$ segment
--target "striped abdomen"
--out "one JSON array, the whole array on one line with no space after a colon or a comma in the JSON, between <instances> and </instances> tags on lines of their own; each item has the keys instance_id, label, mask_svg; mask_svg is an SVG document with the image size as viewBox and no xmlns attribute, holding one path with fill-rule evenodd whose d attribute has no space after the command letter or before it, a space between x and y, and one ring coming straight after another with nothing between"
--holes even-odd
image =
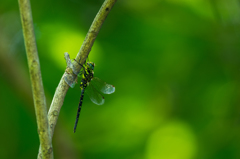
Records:
<instances>
[{"instance_id":1,"label":"striped abdomen","mask_svg":"<svg viewBox=\"0 0 240 159\"><path fill-rule=\"evenodd\" d=\"M82 105L82 103L84 95L84 91L86 87L86 86L82 88L80 99L79 103L78 108L76 119L74 129L74 134L76 131L76 129L79 118Z\"/></svg>"}]
</instances>

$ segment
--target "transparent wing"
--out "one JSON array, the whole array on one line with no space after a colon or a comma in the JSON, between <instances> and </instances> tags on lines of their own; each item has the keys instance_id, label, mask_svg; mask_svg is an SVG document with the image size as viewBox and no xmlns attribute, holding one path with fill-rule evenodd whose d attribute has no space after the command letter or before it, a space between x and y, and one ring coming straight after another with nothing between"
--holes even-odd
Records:
<instances>
[{"instance_id":1,"label":"transparent wing","mask_svg":"<svg viewBox=\"0 0 240 159\"><path fill-rule=\"evenodd\" d=\"M98 105L100 105L104 104L105 99L104 98L96 89L91 83L91 81L87 87L86 87L85 91L88 95L92 102Z\"/></svg>"},{"instance_id":2,"label":"transparent wing","mask_svg":"<svg viewBox=\"0 0 240 159\"><path fill-rule=\"evenodd\" d=\"M90 84L91 83L100 91L105 94L111 94L115 92L115 87L113 85L109 84L108 84L97 77L95 77L91 80Z\"/></svg>"},{"instance_id":3,"label":"transparent wing","mask_svg":"<svg viewBox=\"0 0 240 159\"><path fill-rule=\"evenodd\" d=\"M72 75L67 75L69 76L65 76L64 79L67 84L72 88L74 88L76 84L77 81L73 79L76 77Z\"/></svg>"}]
</instances>

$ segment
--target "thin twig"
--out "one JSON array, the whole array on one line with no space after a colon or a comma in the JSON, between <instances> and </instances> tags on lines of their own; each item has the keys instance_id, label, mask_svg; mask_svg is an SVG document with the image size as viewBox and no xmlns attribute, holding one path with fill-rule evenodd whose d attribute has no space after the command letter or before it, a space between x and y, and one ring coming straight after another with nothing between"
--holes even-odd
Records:
<instances>
[{"instance_id":1,"label":"thin twig","mask_svg":"<svg viewBox=\"0 0 240 159\"><path fill-rule=\"evenodd\" d=\"M21 19L23 30L24 39L27 56L30 76L31 77L31 81L33 94L35 110L38 128L38 132L40 141L40 144L42 148L42 158L47 159L53 158L53 154L52 149L51 140L48 122L47 112L46 101L43 87L39 61L36 43L33 26L33 22L32 17L30 2L29 0L18 0L19 4Z\"/></svg>"},{"instance_id":2,"label":"thin twig","mask_svg":"<svg viewBox=\"0 0 240 159\"><path fill-rule=\"evenodd\" d=\"M84 64L87 58L100 29L108 14L117 0L105 0L105 1L96 16L92 24L80 49L80 50L75 58L76 62L72 64L74 65L73 67L77 69L78 72L80 70L82 66L80 65ZM50 127L50 133L51 137L53 136L55 125L56 127L57 120L66 94L69 88L69 85L65 82L64 77L69 75L73 76L76 78L78 77L71 71L70 73L66 70L62 77L58 86L55 92L55 94L48 113L48 120ZM38 157L40 158L41 154L39 153Z\"/></svg>"},{"instance_id":3,"label":"thin twig","mask_svg":"<svg viewBox=\"0 0 240 159\"><path fill-rule=\"evenodd\" d=\"M117 0L105 0L105 1L97 14L90 28L82 45L79 52L76 57L75 60L81 64L84 64L89 53L90 52L94 42L98 34L100 29L108 14Z\"/></svg>"}]
</instances>

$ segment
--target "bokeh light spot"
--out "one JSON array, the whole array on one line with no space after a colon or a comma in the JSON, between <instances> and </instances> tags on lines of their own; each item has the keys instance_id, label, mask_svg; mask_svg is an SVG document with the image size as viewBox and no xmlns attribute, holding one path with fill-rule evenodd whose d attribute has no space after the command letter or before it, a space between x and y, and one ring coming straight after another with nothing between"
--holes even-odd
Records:
<instances>
[{"instance_id":1,"label":"bokeh light spot","mask_svg":"<svg viewBox=\"0 0 240 159\"><path fill-rule=\"evenodd\" d=\"M160 128L154 132L153 133L150 137L147 146L147 151L146 155L147 155L146 159L191 159L195 156L196 150L196 141L195 136L192 131L190 127L184 123L183 123L179 121L175 121L177 122L172 122Z\"/></svg>"},{"instance_id":2,"label":"bokeh light spot","mask_svg":"<svg viewBox=\"0 0 240 159\"><path fill-rule=\"evenodd\" d=\"M46 52L46 55L51 58L56 64L58 66L63 69L67 68L66 67L66 63L64 57L64 53L67 52L69 53L71 59L74 59L79 51L82 44L87 33L83 33L80 29L76 29L70 26L63 24L46 24L43 28L44 35L45 34L50 35L48 41L49 42L47 45L49 49L49 52ZM95 41L93 46L91 50L90 57L92 61L99 58L95 57L97 56L99 57L100 50L100 46L98 45L96 41Z\"/></svg>"}]
</instances>

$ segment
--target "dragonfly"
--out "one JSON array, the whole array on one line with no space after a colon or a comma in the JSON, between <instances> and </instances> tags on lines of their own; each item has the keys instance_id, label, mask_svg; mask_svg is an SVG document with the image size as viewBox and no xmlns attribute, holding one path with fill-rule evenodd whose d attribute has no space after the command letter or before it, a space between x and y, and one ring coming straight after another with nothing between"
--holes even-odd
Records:
<instances>
[{"instance_id":1,"label":"dragonfly","mask_svg":"<svg viewBox=\"0 0 240 159\"><path fill-rule=\"evenodd\" d=\"M104 98L102 94L111 94L115 92L115 88L113 85L109 84L108 84L97 77L94 77L94 72L93 72L95 65L93 62L88 62L82 67L83 69L79 74L79 75L81 78L80 89L81 87L81 94L77 112L77 114L74 129L74 133L76 132L77 124L79 119L80 113L82 106L83 99L84 97L84 93L86 92L91 100L94 104L100 105L104 104L105 99Z\"/></svg>"}]
</instances>

